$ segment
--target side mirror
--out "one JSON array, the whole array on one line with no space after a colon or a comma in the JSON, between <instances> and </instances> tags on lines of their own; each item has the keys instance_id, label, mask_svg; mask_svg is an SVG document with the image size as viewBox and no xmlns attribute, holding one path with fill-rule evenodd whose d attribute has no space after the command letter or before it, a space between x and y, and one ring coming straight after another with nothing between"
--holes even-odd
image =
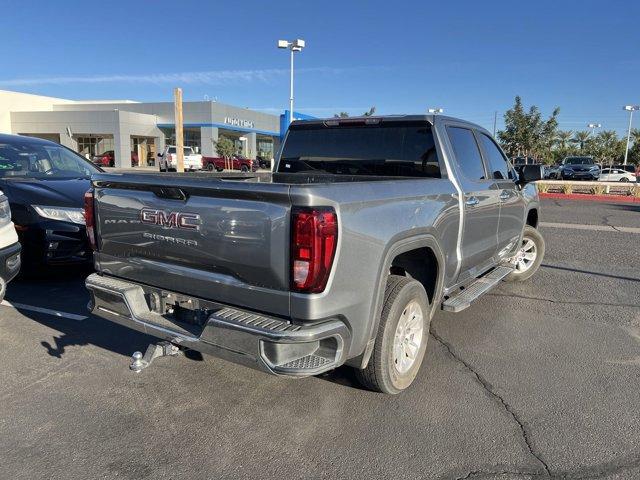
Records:
<instances>
[{"instance_id":1,"label":"side mirror","mask_svg":"<svg viewBox=\"0 0 640 480\"><path fill-rule=\"evenodd\" d=\"M543 173L543 165L521 165L523 166L516 167L519 177L518 183L522 185L540 180L542 180L544 176Z\"/></svg>"}]
</instances>

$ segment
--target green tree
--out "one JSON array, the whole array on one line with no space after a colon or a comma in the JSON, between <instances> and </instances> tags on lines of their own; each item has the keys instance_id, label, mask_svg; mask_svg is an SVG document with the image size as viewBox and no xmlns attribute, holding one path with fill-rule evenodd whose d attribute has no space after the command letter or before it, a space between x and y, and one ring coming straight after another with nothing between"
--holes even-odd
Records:
<instances>
[{"instance_id":1,"label":"green tree","mask_svg":"<svg viewBox=\"0 0 640 480\"><path fill-rule=\"evenodd\" d=\"M632 129L631 131L629 152L628 155L628 163L640 165L640 129Z\"/></svg>"},{"instance_id":2,"label":"green tree","mask_svg":"<svg viewBox=\"0 0 640 480\"><path fill-rule=\"evenodd\" d=\"M372 106L368 111L364 112L361 116L372 116L374 115L376 111L376 107ZM347 111L346 113L344 111L337 114L334 114L333 118L347 118L350 116Z\"/></svg>"},{"instance_id":3,"label":"green tree","mask_svg":"<svg viewBox=\"0 0 640 480\"><path fill-rule=\"evenodd\" d=\"M544 120L537 106L531 106L527 111L524 107L520 96L516 96L513 107L504 114L505 129L498 132L498 138L504 150L511 156L532 156L550 162L552 158L552 150L558 127L557 117L559 113L559 108L555 108L550 117Z\"/></svg>"},{"instance_id":4,"label":"green tree","mask_svg":"<svg viewBox=\"0 0 640 480\"><path fill-rule=\"evenodd\" d=\"M374 115L376 111L376 107L374 106L372 106L368 111L363 114L363 116L372 116Z\"/></svg>"},{"instance_id":5,"label":"green tree","mask_svg":"<svg viewBox=\"0 0 640 480\"><path fill-rule=\"evenodd\" d=\"M626 139L624 140L619 139L617 133L612 130L609 130L600 132L586 143L586 150L587 154L592 156L600 163L607 165L619 162L623 160Z\"/></svg>"},{"instance_id":6,"label":"green tree","mask_svg":"<svg viewBox=\"0 0 640 480\"><path fill-rule=\"evenodd\" d=\"M236 148L234 142L230 139L224 136L220 136L218 140L215 144L217 153L225 159L225 168L231 168L231 166L227 165L229 160L236 152Z\"/></svg>"},{"instance_id":7,"label":"green tree","mask_svg":"<svg viewBox=\"0 0 640 480\"><path fill-rule=\"evenodd\" d=\"M576 131L573 138L571 141L578 146L581 151L584 150L586 142L590 138L591 134L591 132L587 131Z\"/></svg>"},{"instance_id":8,"label":"green tree","mask_svg":"<svg viewBox=\"0 0 640 480\"><path fill-rule=\"evenodd\" d=\"M555 143L558 148L565 149L567 148L573 136L573 131L568 131L561 130L556 133Z\"/></svg>"}]
</instances>

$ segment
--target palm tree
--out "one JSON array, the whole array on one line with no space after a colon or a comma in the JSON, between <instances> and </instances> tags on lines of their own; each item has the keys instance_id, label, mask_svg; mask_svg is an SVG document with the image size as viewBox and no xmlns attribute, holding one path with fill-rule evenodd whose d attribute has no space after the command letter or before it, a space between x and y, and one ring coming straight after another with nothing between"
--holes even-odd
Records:
<instances>
[{"instance_id":1,"label":"palm tree","mask_svg":"<svg viewBox=\"0 0 640 480\"><path fill-rule=\"evenodd\" d=\"M590 137L591 136L591 132L587 131L579 131L575 132L574 137L571 141L579 146L580 150L583 150L587 141Z\"/></svg>"},{"instance_id":2,"label":"palm tree","mask_svg":"<svg viewBox=\"0 0 640 480\"><path fill-rule=\"evenodd\" d=\"M640 129L636 128L634 128L633 130L632 128L630 135L632 144L634 145L640 145Z\"/></svg>"},{"instance_id":3,"label":"palm tree","mask_svg":"<svg viewBox=\"0 0 640 480\"><path fill-rule=\"evenodd\" d=\"M558 147L562 149L566 149L567 148L567 144L570 142L573 135L573 131L567 131L559 130L556 135L555 142Z\"/></svg>"},{"instance_id":4,"label":"palm tree","mask_svg":"<svg viewBox=\"0 0 640 480\"><path fill-rule=\"evenodd\" d=\"M612 130L606 130L608 131L603 131L597 134L595 138L596 144L596 150L600 157L603 164L610 164L619 157L620 142L616 132Z\"/></svg>"}]
</instances>

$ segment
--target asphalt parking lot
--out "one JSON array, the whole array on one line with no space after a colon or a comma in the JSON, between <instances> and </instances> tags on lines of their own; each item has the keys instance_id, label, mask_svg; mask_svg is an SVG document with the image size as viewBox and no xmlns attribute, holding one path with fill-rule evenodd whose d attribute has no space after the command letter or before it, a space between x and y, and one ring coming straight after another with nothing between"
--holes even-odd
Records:
<instances>
[{"instance_id":1,"label":"asphalt parking lot","mask_svg":"<svg viewBox=\"0 0 640 480\"><path fill-rule=\"evenodd\" d=\"M13 479L164 478L216 479L221 478L571 478L640 479L640 205L544 200L542 232L547 241L546 257L538 274L523 284L505 284L459 315L439 313L433 321L426 362L414 387L400 396L385 396L360 389L347 368L319 377L297 380L273 377L219 360L195 356L159 359L139 375L127 370L132 351L143 350L152 338L87 315L82 271L67 270L30 281L18 280L10 286L6 305L0 307L0 477ZM61 313L42 312L41 307Z\"/></svg>"}]
</instances>

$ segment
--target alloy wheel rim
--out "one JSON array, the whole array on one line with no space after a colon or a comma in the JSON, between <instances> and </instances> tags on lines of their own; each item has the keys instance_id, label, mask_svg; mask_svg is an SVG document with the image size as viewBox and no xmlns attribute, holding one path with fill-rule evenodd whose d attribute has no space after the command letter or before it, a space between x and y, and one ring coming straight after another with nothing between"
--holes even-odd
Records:
<instances>
[{"instance_id":1,"label":"alloy wheel rim","mask_svg":"<svg viewBox=\"0 0 640 480\"><path fill-rule=\"evenodd\" d=\"M404 374L411 369L417 358L423 340L424 320L424 315L421 307L417 301L413 300L405 306L401 315L394 335L393 352L393 361L395 369L401 374Z\"/></svg>"},{"instance_id":2,"label":"alloy wheel rim","mask_svg":"<svg viewBox=\"0 0 640 480\"><path fill-rule=\"evenodd\" d=\"M512 263L514 264L515 268L518 273L523 273L529 270L535 262L537 255L537 248L535 243L530 237L524 237L521 248L515 256Z\"/></svg>"}]
</instances>

